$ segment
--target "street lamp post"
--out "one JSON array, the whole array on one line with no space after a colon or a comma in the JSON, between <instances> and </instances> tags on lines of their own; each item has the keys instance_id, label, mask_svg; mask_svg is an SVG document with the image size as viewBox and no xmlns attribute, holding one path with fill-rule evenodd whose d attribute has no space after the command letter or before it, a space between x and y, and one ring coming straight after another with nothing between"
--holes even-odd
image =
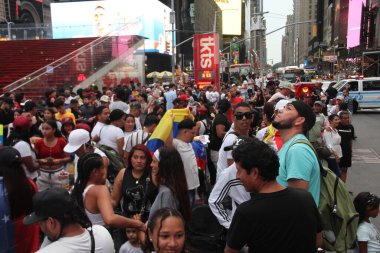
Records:
<instances>
[{"instance_id":1,"label":"street lamp post","mask_svg":"<svg viewBox=\"0 0 380 253\"><path fill-rule=\"evenodd\" d=\"M172 25L172 56L171 60L172 70L172 82L175 83L176 76L175 73L175 51L174 53L175 48L174 43L175 45L175 13L174 4L174 0L171 0L171 7L172 11L170 13L170 22Z\"/></svg>"}]
</instances>

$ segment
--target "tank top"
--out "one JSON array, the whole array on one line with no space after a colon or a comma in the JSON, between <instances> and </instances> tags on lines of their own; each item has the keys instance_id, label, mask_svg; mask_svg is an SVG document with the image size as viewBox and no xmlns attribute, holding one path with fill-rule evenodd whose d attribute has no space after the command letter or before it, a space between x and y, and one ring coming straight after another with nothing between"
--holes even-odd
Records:
<instances>
[{"instance_id":1,"label":"tank top","mask_svg":"<svg viewBox=\"0 0 380 253\"><path fill-rule=\"evenodd\" d=\"M101 213L98 213L94 214L90 212L85 208L85 212L92 224L93 225L100 225L104 226L105 224L105 223L101 215ZM85 197L89 189L95 185L93 184L89 184L84 190L82 195L83 197L83 202L85 199Z\"/></svg>"}]
</instances>

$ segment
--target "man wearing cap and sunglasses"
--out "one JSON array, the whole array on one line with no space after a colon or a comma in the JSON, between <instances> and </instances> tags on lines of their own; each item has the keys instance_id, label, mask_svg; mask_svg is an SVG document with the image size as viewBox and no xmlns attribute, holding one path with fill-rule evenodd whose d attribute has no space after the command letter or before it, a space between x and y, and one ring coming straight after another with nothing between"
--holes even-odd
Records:
<instances>
[{"instance_id":1,"label":"man wearing cap and sunglasses","mask_svg":"<svg viewBox=\"0 0 380 253\"><path fill-rule=\"evenodd\" d=\"M46 236L38 253L63 252L78 252L105 253L114 252L114 244L112 238L107 229L99 225L92 226L86 215L75 203L68 192L61 188L52 188L36 193L33 198L33 204L35 212L25 217L23 223L26 225L38 223L42 231Z\"/></svg>"},{"instance_id":2,"label":"man wearing cap and sunglasses","mask_svg":"<svg viewBox=\"0 0 380 253\"><path fill-rule=\"evenodd\" d=\"M232 151L225 151L224 148L232 145L239 136L248 136L253 117L252 111L248 103L242 102L236 105L234 112L234 118L233 125L230 129L226 134L223 140L221 147L219 151L219 156L217 164L217 179L219 174L233 163Z\"/></svg>"},{"instance_id":3,"label":"man wearing cap and sunglasses","mask_svg":"<svg viewBox=\"0 0 380 253\"><path fill-rule=\"evenodd\" d=\"M320 173L318 160L313 150L307 145L303 143L300 143L300 140L309 142L306 136L315 123L316 117L311 107L303 102L297 100L289 103L282 109L278 111L272 125L280 131L281 138L284 144L278 154L280 162L279 174L276 181L283 186L299 188L310 191L317 205L319 204L320 188Z\"/></svg>"}]
</instances>

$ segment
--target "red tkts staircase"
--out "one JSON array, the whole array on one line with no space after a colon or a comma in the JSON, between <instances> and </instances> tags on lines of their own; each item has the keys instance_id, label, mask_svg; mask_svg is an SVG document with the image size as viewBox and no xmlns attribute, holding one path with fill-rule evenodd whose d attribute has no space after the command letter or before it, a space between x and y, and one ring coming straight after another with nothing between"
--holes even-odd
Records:
<instances>
[{"instance_id":1,"label":"red tkts staircase","mask_svg":"<svg viewBox=\"0 0 380 253\"><path fill-rule=\"evenodd\" d=\"M0 41L0 56L1 60L0 67L0 94L3 93L3 88L8 85L59 59L72 52L95 40L97 38L80 38L76 39L65 39L43 40L29 40L7 41Z\"/></svg>"}]
</instances>

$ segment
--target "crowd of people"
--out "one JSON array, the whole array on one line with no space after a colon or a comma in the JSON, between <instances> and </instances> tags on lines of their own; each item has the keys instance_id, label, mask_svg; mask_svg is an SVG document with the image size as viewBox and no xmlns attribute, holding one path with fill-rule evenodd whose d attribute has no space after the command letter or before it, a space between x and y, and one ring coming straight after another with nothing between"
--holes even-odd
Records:
<instances>
[{"instance_id":1,"label":"crowd of people","mask_svg":"<svg viewBox=\"0 0 380 253\"><path fill-rule=\"evenodd\" d=\"M203 252L186 242L186 226L192 219L192 211L195 206L208 205L216 220L226 231L224 252L317 252L322 242L322 224L318 209L321 178L318 161L324 161L333 172L345 182L352 157L352 142L356 137L353 125L353 101L346 89L341 96L331 85L325 92L318 84L309 97L296 98L293 84L283 81L270 81L259 84L251 76L241 76L240 82L221 84L220 89L211 86L202 88L190 83L185 85L165 84L158 81L151 85L136 83L100 90L95 84L85 89L48 90L41 101L28 100L22 93L5 93L0 108L0 122L3 126L3 146L0 150L0 213L0 241L6 243L0 247L0 252L119 252L123 253L154 252ZM361 218L357 234L359 253L380 251L380 234L369 219L377 216L380 200L375 194L364 192L355 197L354 204ZM187 114L178 124L174 124L169 136L157 150L151 150L146 146L166 112L171 113L173 121L176 109L185 110ZM206 163L200 162L192 141L208 135L202 147L206 158ZM302 143L310 142L314 149Z\"/></svg>"}]
</instances>

